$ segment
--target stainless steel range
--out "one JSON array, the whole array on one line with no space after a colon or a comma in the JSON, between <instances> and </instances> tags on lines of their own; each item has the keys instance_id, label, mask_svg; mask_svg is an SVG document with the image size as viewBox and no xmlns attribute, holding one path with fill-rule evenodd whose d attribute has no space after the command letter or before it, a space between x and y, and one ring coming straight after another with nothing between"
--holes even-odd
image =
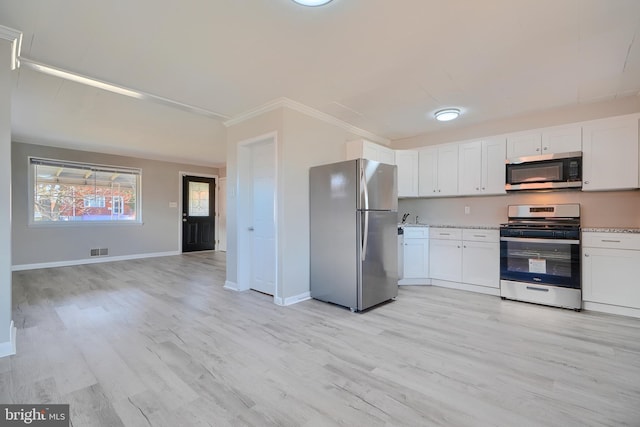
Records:
<instances>
[{"instance_id":1,"label":"stainless steel range","mask_svg":"<svg viewBox=\"0 0 640 427\"><path fill-rule=\"evenodd\" d=\"M500 247L501 251L500 268L500 294L503 299L510 299L573 309L578 311L582 308L580 253L580 204L562 204L560 205L513 205L508 208L509 221L500 227Z\"/></svg>"}]
</instances>

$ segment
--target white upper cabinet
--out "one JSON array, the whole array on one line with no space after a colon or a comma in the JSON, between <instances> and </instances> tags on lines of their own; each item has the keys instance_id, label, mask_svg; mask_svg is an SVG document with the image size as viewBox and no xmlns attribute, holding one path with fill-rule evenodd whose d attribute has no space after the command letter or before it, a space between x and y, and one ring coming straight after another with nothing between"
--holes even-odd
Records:
<instances>
[{"instance_id":1,"label":"white upper cabinet","mask_svg":"<svg viewBox=\"0 0 640 427\"><path fill-rule=\"evenodd\" d=\"M525 133L520 133L507 136L507 158L514 158L523 157L541 154L541 145L542 137L540 132L529 132Z\"/></svg>"},{"instance_id":2,"label":"white upper cabinet","mask_svg":"<svg viewBox=\"0 0 640 427\"><path fill-rule=\"evenodd\" d=\"M382 145L363 139L357 139L359 140L348 141L346 144L346 156L347 160L362 158L388 164L395 165L395 151L392 149Z\"/></svg>"},{"instance_id":3,"label":"white upper cabinet","mask_svg":"<svg viewBox=\"0 0 640 427\"><path fill-rule=\"evenodd\" d=\"M501 194L506 193L505 188L505 159L506 153L505 140L502 138L494 138L485 140L462 143L459 146L459 174L458 178L459 190L459 194L464 195L478 195Z\"/></svg>"},{"instance_id":4,"label":"white upper cabinet","mask_svg":"<svg viewBox=\"0 0 640 427\"><path fill-rule=\"evenodd\" d=\"M449 196L458 194L458 144L445 144L424 149L419 151L419 181L418 188L420 196L427 197Z\"/></svg>"},{"instance_id":5,"label":"white upper cabinet","mask_svg":"<svg viewBox=\"0 0 640 427\"><path fill-rule=\"evenodd\" d=\"M415 150L395 150L395 158L397 167L398 181L398 197L417 197L419 194L418 190L419 174L419 153Z\"/></svg>"},{"instance_id":6,"label":"white upper cabinet","mask_svg":"<svg viewBox=\"0 0 640 427\"><path fill-rule=\"evenodd\" d=\"M633 116L617 117L585 123L582 128L583 138L583 191L634 189L639 187L639 176L638 115Z\"/></svg>"},{"instance_id":7,"label":"white upper cabinet","mask_svg":"<svg viewBox=\"0 0 640 427\"><path fill-rule=\"evenodd\" d=\"M542 129L533 131L514 134L507 136L507 158L514 158L557 153L577 152L582 150L581 137L581 129L579 125L566 126Z\"/></svg>"},{"instance_id":8,"label":"white upper cabinet","mask_svg":"<svg viewBox=\"0 0 640 427\"><path fill-rule=\"evenodd\" d=\"M545 129L542 133L542 154L561 153L577 152L582 151L581 127L578 124L573 126L568 126Z\"/></svg>"}]
</instances>

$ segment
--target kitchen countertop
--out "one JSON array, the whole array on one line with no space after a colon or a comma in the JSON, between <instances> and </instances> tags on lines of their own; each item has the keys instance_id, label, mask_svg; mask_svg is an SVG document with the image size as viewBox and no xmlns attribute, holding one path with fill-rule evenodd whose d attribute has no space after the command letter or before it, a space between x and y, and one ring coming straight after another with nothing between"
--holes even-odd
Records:
<instances>
[{"instance_id":1,"label":"kitchen countertop","mask_svg":"<svg viewBox=\"0 0 640 427\"><path fill-rule=\"evenodd\" d=\"M640 233L640 228L610 228L600 227L596 228L589 227L585 228L582 228L582 232L596 232L617 233Z\"/></svg>"},{"instance_id":2,"label":"kitchen countertop","mask_svg":"<svg viewBox=\"0 0 640 427\"><path fill-rule=\"evenodd\" d=\"M498 230L500 226L494 225L496 226L480 225L453 225L431 224L424 224L407 223L403 224L399 224L399 226L404 227L420 227L443 228L449 228L470 229Z\"/></svg>"}]
</instances>

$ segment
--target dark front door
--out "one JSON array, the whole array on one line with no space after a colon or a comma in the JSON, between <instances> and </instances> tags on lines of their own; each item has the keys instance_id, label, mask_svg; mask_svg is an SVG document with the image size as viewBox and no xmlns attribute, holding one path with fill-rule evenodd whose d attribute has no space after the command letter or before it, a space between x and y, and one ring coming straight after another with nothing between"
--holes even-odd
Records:
<instances>
[{"instance_id":1,"label":"dark front door","mask_svg":"<svg viewBox=\"0 0 640 427\"><path fill-rule=\"evenodd\" d=\"M182 251L187 252L205 250L213 250L215 245L215 214L214 210L215 206L215 179L209 178L190 176L183 176L183 208L182 219L183 223L182 244Z\"/></svg>"}]
</instances>

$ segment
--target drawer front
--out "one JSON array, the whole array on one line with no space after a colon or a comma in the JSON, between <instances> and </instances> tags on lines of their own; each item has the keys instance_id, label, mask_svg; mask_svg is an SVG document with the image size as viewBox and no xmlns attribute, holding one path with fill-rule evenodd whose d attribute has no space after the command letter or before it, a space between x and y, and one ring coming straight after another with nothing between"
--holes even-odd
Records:
<instances>
[{"instance_id":1,"label":"drawer front","mask_svg":"<svg viewBox=\"0 0 640 427\"><path fill-rule=\"evenodd\" d=\"M451 240L462 240L462 229L452 228L430 228L429 235L430 239Z\"/></svg>"},{"instance_id":2,"label":"drawer front","mask_svg":"<svg viewBox=\"0 0 640 427\"><path fill-rule=\"evenodd\" d=\"M405 227L403 228L404 232L404 239L417 238L428 238L429 236L429 228L427 227L416 227L410 226L412 227Z\"/></svg>"},{"instance_id":3,"label":"drawer front","mask_svg":"<svg viewBox=\"0 0 640 427\"><path fill-rule=\"evenodd\" d=\"M462 237L464 241L469 241L492 242L499 242L499 230L470 229L462 229Z\"/></svg>"},{"instance_id":4,"label":"drawer front","mask_svg":"<svg viewBox=\"0 0 640 427\"><path fill-rule=\"evenodd\" d=\"M582 243L583 247L595 247L604 248L621 249L640 250L640 234L628 233L611 233L589 232L584 232L582 235Z\"/></svg>"}]
</instances>

